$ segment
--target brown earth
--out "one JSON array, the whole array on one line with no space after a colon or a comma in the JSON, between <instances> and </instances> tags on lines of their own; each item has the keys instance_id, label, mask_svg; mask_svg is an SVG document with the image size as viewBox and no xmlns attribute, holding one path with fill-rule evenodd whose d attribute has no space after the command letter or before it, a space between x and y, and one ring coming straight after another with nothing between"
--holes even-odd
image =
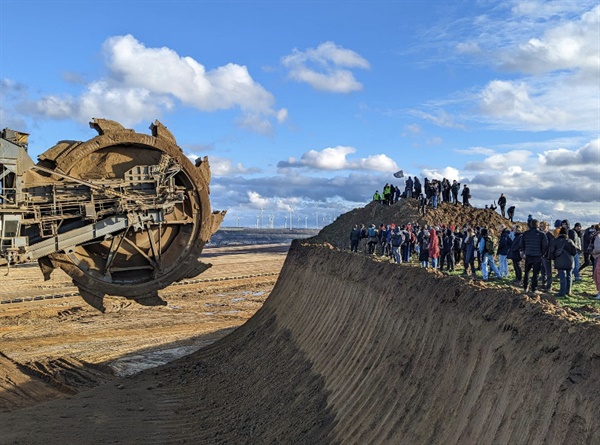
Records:
<instances>
[{"instance_id":1,"label":"brown earth","mask_svg":"<svg viewBox=\"0 0 600 445\"><path fill-rule=\"evenodd\" d=\"M292 246L276 285L264 305L247 323L213 344L165 365L62 399L54 400L32 407L0 414L0 444L184 444L512 444L600 444L600 326L569 310L519 293L512 288L498 289L406 265L395 265L321 245L296 242Z\"/></svg>"},{"instance_id":2,"label":"brown earth","mask_svg":"<svg viewBox=\"0 0 600 445\"><path fill-rule=\"evenodd\" d=\"M146 307L122 298L106 298L107 312L103 314L89 306L79 297L69 277L60 269L53 273L51 280L44 282L37 264L27 264L11 269L7 276L3 270L0 283L0 324L0 412L37 404L41 401L68 396L116 378L114 374L127 375L149 366L154 366L198 349L222 337L251 317L262 304L271 290L282 267L289 244L205 248L203 255L204 261L213 263L214 267L194 279L164 289L160 294L170 304L157 307ZM34 300L12 304L8 301Z\"/></svg>"}]
</instances>

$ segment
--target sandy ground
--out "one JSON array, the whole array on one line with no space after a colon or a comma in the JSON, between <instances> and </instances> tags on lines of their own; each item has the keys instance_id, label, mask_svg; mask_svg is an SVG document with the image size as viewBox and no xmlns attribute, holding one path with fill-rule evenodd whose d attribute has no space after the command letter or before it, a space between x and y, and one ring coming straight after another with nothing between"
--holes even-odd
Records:
<instances>
[{"instance_id":1,"label":"sandy ground","mask_svg":"<svg viewBox=\"0 0 600 445\"><path fill-rule=\"evenodd\" d=\"M165 289L159 293L169 304L162 307L145 307L123 298L106 298L107 313L103 314L88 306L78 295L68 276L58 268L46 283L36 264L27 264L0 274L0 302L43 297L47 299L0 305L0 351L5 357L0 356L0 410L11 410L56 397L64 397L112 379L112 372L117 376L130 375L148 367L159 365L205 346L226 335L253 315L270 293L283 264L289 244L205 248L202 257L204 262L213 263L212 268L195 278Z\"/></svg>"}]
</instances>

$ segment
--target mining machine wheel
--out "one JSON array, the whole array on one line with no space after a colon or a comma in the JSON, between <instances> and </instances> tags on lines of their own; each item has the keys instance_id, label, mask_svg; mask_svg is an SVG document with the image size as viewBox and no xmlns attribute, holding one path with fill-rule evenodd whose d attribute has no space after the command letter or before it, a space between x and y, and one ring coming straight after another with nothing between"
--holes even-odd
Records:
<instances>
[{"instance_id":1,"label":"mining machine wheel","mask_svg":"<svg viewBox=\"0 0 600 445\"><path fill-rule=\"evenodd\" d=\"M199 256L205 244L220 224L226 212L211 212L209 197L210 168L207 159L194 165L183 153L172 134L158 121L151 125L152 135L147 135L128 130L116 122L103 119L95 119L89 124L100 134L86 142L63 141L39 156L39 165L44 165L61 174L87 181L125 181L127 172L138 165L157 166L165 157L174 159L181 168L173 176L178 188L184 191L185 197L165 214L161 221L128 226L120 232L83 243L68 251L55 253L40 262L41 269L60 267L72 278L82 297L95 308L104 311L103 299L105 295L123 296L145 305L163 305L167 303L158 296L158 290L176 281L197 275L212 265L199 262Z\"/></svg>"}]
</instances>

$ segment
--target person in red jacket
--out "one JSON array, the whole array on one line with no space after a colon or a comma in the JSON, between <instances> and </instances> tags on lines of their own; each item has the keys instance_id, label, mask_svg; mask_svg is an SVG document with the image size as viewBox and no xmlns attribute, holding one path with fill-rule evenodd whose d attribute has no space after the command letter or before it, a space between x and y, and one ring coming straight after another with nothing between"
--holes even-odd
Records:
<instances>
[{"instance_id":1,"label":"person in red jacket","mask_svg":"<svg viewBox=\"0 0 600 445\"><path fill-rule=\"evenodd\" d=\"M439 237L435 229L431 228L429 231L430 235L429 250L429 256L431 259L432 266L435 270L438 266L438 263L440 255Z\"/></svg>"}]
</instances>

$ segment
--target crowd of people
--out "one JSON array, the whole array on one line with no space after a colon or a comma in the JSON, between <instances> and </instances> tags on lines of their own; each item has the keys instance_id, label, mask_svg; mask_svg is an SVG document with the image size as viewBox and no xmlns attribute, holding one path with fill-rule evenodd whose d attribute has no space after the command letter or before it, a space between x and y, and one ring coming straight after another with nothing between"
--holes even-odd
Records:
<instances>
[{"instance_id":1,"label":"crowd of people","mask_svg":"<svg viewBox=\"0 0 600 445\"><path fill-rule=\"evenodd\" d=\"M470 206L471 192L467 184L463 184L461 191L461 183L454 180L451 182L446 177L441 180L424 178L423 185L417 176L412 177L408 176L405 182L403 190L391 183L386 183L383 188L381 193L377 189L373 196L373 200L383 205L393 205L401 199L418 199L420 207L420 214L425 216L428 208L437 209L440 203L445 202L466 207ZM490 209L494 211L499 208L502 217L507 218L512 222L514 217L515 210L515 206L506 207L507 201L505 195L501 194L496 205L496 201L489 205L485 205L485 209ZM461 199L459 203L459 195Z\"/></svg>"},{"instance_id":2,"label":"crowd of people","mask_svg":"<svg viewBox=\"0 0 600 445\"><path fill-rule=\"evenodd\" d=\"M353 252L388 257L398 264L417 260L423 268L452 271L462 266L464 276L479 279L479 273L484 281L508 277L510 260L516 278L513 284L532 294L552 291L554 268L558 277L558 297L570 296L573 280L581 280L581 270L590 265L593 269L593 277L598 294L595 299L600 300L600 223L583 230L581 224L577 223L571 228L568 220L556 220L553 229L548 223L529 217L526 228L514 223L511 228L501 225L496 228L444 225L436 226L412 224L397 225L393 223L389 224L354 225L350 234L350 245Z\"/></svg>"}]
</instances>

